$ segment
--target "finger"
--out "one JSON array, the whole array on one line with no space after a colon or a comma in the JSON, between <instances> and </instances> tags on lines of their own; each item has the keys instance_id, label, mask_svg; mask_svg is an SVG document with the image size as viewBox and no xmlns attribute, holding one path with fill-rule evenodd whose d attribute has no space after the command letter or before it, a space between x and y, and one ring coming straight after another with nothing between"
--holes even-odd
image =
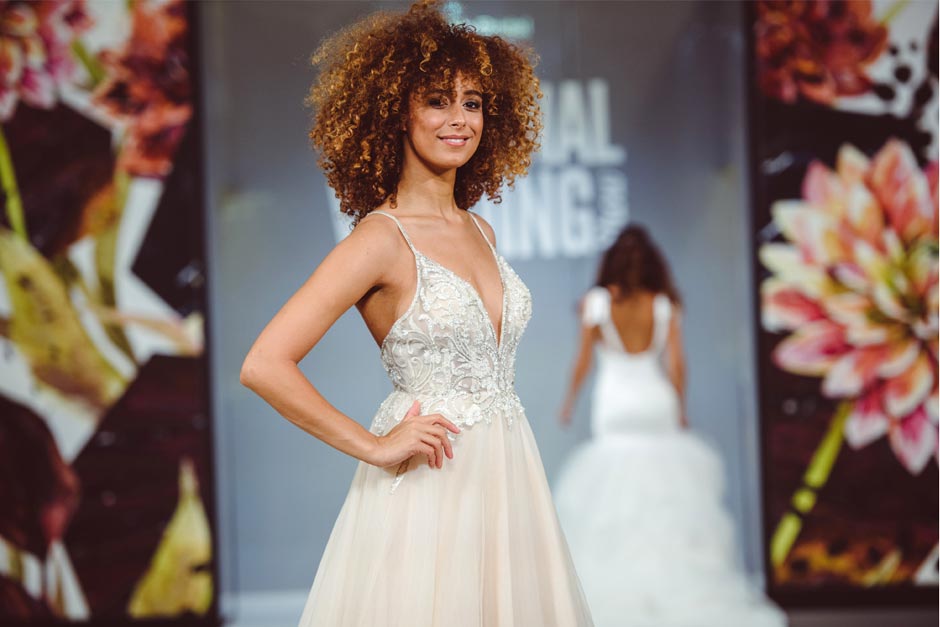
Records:
<instances>
[{"instance_id":1,"label":"finger","mask_svg":"<svg viewBox=\"0 0 940 627\"><path fill-rule=\"evenodd\" d=\"M452 444L445 434L442 440L444 448L445 453L449 459L453 459L454 455L453 451Z\"/></svg>"},{"instance_id":2,"label":"finger","mask_svg":"<svg viewBox=\"0 0 940 627\"><path fill-rule=\"evenodd\" d=\"M423 445L421 448L421 453L425 455L428 462L429 467L432 467L433 460L435 456L434 450L432 446L428 445Z\"/></svg>"},{"instance_id":3,"label":"finger","mask_svg":"<svg viewBox=\"0 0 940 627\"><path fill-rule=\"evenodd\" d=\"M447 432L444 428L440 426L435 426L438 431L438 436L441 441L443 445L443 450L447 457L453 459L453 453L452 444L447 436Z\"/></svg>"},{"instance_id":4,"label":"finger","mask_svg":"<svg viewBox=\"0 0 940 627\"><path fill-rule=\"evenodd\" d=\"M415 400L409 409L406 413L405 418L420 415L420 404L418 400Z\"/></svg>"},{"instance_id":5,"label":"finger","mask_svg":"<svg viewBox=\"0 0 940 627\"><path fill-rule=\"evenodd\" d=\"M436 417L434 421L435 424L439 424L443 426L454 433L460 433L460 429L452 422L443 416L439 414L435 414Z\"/></svg>"},{"instance_id":6,"label":"finger","mask_svg":"<svg viewBox=\"0 0 940 627\"><path fill-rule=\"evenodd\" d=\"M429 437L426 439L422 436L423 449L428 458L429 467L434 467L437 463L437 455L435 445L436 439L431 438Z\"/></svg>"},{"instance_id":7,"label":"finger","mask_svg":"<svg viewBox=\"0 0 940 627\"><path fill-rule=\"evenodd\" d=\"M426 441L432 448L434 452L434 456L432 462L432 467L440 468L443 463L443 446L436 434L432 433L431 432L429 440Z\"/></svg>"}]
</instances>

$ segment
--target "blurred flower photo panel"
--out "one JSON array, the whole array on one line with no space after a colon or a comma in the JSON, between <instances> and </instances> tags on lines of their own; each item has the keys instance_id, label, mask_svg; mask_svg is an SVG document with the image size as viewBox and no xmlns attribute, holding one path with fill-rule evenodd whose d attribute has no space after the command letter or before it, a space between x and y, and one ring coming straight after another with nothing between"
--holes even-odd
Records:
<instances>
[{"instance_id":1,"label":"blurred flower photo panel","mask_svg":"<svg viewBox=\"0 0 940 627\"><path fill-rule=\"evenodd\" d=\"M214 497L206 349L205 256L193 7L180 0L53 0L31 1L0 0L0 379L0 624L7 626L70 622L118 625L160 619L163 623L217 624Z\"/></svg>"},{"instance_id":2,"label":"blurred flower photo panel","mask_svg":"<svg viewBox=\"0 0 940 627\"><path fill-rule=\"evenodd\" d=\"M759 390L762 417L764 516L768 586L773 597L792 605L936 603L938 575L938 320L937 3L928 2L875 2L758 2L748 6L750 33L750 124Z\"/></svg>"}]
</instances>

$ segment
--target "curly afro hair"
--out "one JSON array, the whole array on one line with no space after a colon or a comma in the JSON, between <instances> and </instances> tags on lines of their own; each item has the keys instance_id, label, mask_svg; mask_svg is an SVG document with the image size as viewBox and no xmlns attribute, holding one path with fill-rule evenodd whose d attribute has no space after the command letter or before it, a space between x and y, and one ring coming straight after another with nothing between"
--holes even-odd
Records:
<instances>
[{"instance_id":1,"label":"curly afro hair","mask_svg":"<svg viewBox=\"0 0 940 627\"><path fill-rule=\"evenodd\" d=\"M340 201L341 211L353 217L354 224L387 199L395 206L397 187L403 164L401 128L407 118L409 98L431 88L452 92L458 72L482 86L485 129L474 156L457 171L454 193L456 205L465 210L471 207L485 194L495 203L501 202L500 189L504 183L511 188L517 176L523 176L531 163L531 154L538 149L541 124L538 100L542 95L534 71L535 55L499 37L479 35L472 26L448 24L433 0L414 3L406 14L380 12L367 17L322 41L311 60L321 71L305 102L314 108L314 120L309 135L313 145L321 154L318 162Z\"/></svg>"}]
</instances>

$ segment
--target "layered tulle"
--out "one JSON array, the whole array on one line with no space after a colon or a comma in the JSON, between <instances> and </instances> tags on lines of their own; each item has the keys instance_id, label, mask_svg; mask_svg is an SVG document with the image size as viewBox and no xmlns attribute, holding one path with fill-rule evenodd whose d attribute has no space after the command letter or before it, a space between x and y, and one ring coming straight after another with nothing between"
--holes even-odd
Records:
<instances>
[{"instance_id":1,"label":"layered tulle","mask_svg":"<svg viewBox=\"0 0 940 627\"><path fill-rule=\"evenodd\" d=\"M514 387L516 348L531 315L531 294L476 224L492 252L503 284L502 321L495 327L475 287L415 248L400 221L391 214L374 210L395 222L415 257L416 289L410 306L394 324L381 345L381 358L394 390L380 406L369 430L382 436L402 419L415 399L424 414L440 413L459 426L462 433L452 438L455 459L445 459L442 469L428 467L425 456L416 456L404 467L378 468L361 462L327 544L300 622L300 627L581 627L593 625L559 524L537 447Z\"/></svg>"},{"instance_id":2,"label":"layered tulle","mask_svg":"<svg viewBox=\"0 0 940 627\"><path fill-rule=\"evenodd\" d=\"M597 627L735 627L774 627L785 625L784 614L764 601L738 568L736 547L739 543L728 515L722 506L724 482L721 462L714 452L695 435L673 429L658 433L608 434L579 446L567 461L555 485L554 497L560 520Z\"/></svg>"},{"instance_id":3,"label":"layered tulle","mask_svg":"<svg viewBox=\"0 0 940 627\"><path fill-rule=\"evenodd\" d=\"M536 443L525 415L517 409L512 416L494 412L492 420L465 427L454 442L454 459L444 459L443 469L429 468L425 456L415 456L397 481L397 467L383 469L360 462L327 545L300 622L300 627L575 627L593 625L558 519Z\"/></svg>"}]
</instances>

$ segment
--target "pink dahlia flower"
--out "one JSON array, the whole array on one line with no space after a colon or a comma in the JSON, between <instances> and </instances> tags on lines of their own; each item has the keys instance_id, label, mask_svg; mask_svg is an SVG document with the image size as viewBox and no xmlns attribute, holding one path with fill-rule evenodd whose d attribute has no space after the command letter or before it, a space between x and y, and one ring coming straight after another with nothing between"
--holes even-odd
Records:
<instances>
[{"instance_id":1,"label":"pink dahlia flower","mask_svg":"<svg viewBox=\"0 0 940 627\"><path fill-rule=\"evenodd\" d=\"M845 427L846 441L856 449L886 435L897 458L912 475L921 472L938 448L938 229L937 162L921 170L907 144L891 139L871 160L848 144L840 149L834 171L817 161L809 167L803 183L803 200L776 202L772 210L773 221L787 241L765 244L760 251L761 262L774 273L761 285L763 326L768 330L792 332L774 349L773 360L781 369L801 375L822 377L822 395L853 402Z\"/></svg>"}]
</instances>

